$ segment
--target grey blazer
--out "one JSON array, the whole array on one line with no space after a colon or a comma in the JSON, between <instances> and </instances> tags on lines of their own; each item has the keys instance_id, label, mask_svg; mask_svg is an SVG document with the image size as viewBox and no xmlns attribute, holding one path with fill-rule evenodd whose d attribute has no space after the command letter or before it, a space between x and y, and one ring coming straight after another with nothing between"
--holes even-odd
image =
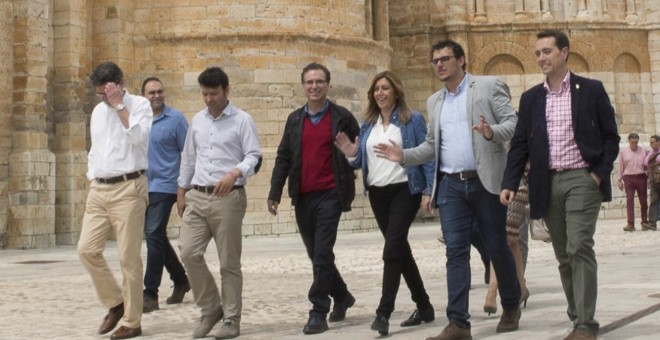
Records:
<instances>
[{"instance_id":1,"label":"grey blazer","mask_svg":"<svg viewBox=\"0 0 660 340\"><path fill-rule=\"evenodd\" d=\"M508 86L498 78L493 76L475 76L467 74L469 83L467 90L467 113L471 126L480 123L480 115L483 115L493 131L493 140L487 140L479 133L471 129L471 142L476 161L479 178L482 184L489 192L499 195L506 161L507 149L505 143L510 140L513 135L517 121L517 115L511 104ZM415 165L435 159L438 169L441 163L439 151L440 136L440 115L447 89L443 88L429 97L427 101L427 109L429 120L426 141L415 148L403 150L403 163L405 167ZM439 171L436 171L433 187L432 203L437 201L437 185L440 178Z\"/></svg>"}]
</instances>

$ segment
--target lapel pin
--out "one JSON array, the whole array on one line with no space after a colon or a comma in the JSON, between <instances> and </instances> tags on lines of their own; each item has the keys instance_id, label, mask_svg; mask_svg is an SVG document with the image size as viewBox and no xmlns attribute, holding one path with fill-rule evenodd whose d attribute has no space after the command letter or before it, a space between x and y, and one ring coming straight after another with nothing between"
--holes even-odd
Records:
<instances>
[{"instance_id":1,"label":"lapel pin","mask_svg":"<svg viewBox=\"0 0 660 340\"><path fill-rule=\"evenodd\" d=\"M577 83L575 87L577 91L578 90L580 89L580 85L578 84Z\"/></svg>"}]
</instances>

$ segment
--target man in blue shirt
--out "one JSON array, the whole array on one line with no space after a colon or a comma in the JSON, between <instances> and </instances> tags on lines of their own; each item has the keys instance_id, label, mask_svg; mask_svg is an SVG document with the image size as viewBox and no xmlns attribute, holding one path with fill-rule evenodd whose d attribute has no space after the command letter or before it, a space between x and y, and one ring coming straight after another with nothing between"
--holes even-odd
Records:
<instances>
[{"instance_id":1,"label":"man in blue shirt","mask_svg":"<svg viewBox=\"0 0 660 340\"><path fill-rule=\"evenodd\" d=\"M174 289L172 295L166 301L167 305L181 303L186 293L191 289L184 269L168 239L166 230L173 205L176 201L177 183L182 152L188 128L188 123L184 115L179 111L164 104L164 88L162 83L157 77L149 77L142 83L142 95L149 100L153 111L153 123L150 135L148 154L148 168L147 172L148 182L149 202L146 212L144 229L147 247L147 262L144 279L144 295L143 312L148 313L159 309L158 294L164 266L170 274L170 278L174 283Z\"/></svg>"}]
</instances>

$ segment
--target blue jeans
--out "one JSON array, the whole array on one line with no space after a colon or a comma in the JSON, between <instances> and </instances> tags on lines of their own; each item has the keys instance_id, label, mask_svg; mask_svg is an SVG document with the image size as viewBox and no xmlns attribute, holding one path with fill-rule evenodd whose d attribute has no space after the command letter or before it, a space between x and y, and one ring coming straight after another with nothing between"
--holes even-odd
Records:
<instances>
[{"instance_id":1,"label":"blue jeans","mask_svg":"<svg viewBox=\"0 0 660 340\"><path fill-rule=\"evenodd\" d=\"M188 282L185 271L167 237L166 229L169 219L172 207L176 201L176 194L162 193L155 193L149 192L149 203L146 212L144 230L147 248L147 261L144 279L144 295L154 298L158 298L158 290L161 282L164 266L170 274L170 279L177 285L182 285Z\"/></svg>"},{"instance_id":2,"label":"blue jeans","mask_svg":"<svg viewBox=\"0 0 660 340\"><path fill-rule=\"evenodd\" d=\"M469 292L471 283L470 256L471 233L475 222L479 227L479 232L495 270L503 309L508 310L519 308L520 290L515 269L515 263L507 241L506 228L506 218L507 208L499 202L499 196L488 192L477 177L465 181L445 175L441 180L438 187L438 202L441 226L446 246L446 271L448 295L448 302L446 313L449 321L464 327L470 327L469 302Z\"/></svg>"}]
</instances>

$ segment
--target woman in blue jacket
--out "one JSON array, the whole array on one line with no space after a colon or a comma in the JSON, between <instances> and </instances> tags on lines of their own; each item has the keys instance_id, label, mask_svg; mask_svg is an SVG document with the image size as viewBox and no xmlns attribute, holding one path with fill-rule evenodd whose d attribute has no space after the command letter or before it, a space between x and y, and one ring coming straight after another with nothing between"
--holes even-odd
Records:
<instances>
[{"instance_id":1,"label":"woman in blue jacket","mask_svg":"<svg viewBox=\"0 0 660 340\"><path fill-rule=\"evenodd\" d=\"M366 118L354 143L345 133L339 133L336 138L336 145L346 156L353 167L362 169L364 186L378 225L385 239L383 254L384 268L383 275L382 294L371 329L375 330L384 335L388 334L390 316L394 309L395 301L402 274L408 286L417 308L408 319L401 323L402 327L419 325L422 321L427 322L434 320L435 315L408 241L408 232L420 206L422 195L430 195L434 173L434 161L417 166L405 168L398 164L376 156L372 147L377 144L393 142L406 148L412 148L424 142L427 130L425 120L420 113L411 111L406 103L403 85L398 77L390 71L385 71L375 76L368 91L369 104L365 114Z\"/></svg>"}]
</instances>

